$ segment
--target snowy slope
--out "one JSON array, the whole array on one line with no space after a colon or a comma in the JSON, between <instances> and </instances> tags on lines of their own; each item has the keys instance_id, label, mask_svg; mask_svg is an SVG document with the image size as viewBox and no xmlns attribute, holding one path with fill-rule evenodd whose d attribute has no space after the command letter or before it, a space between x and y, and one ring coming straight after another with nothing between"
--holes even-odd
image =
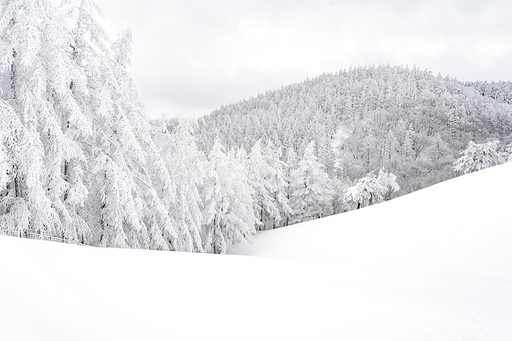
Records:
<instances>
[{"instance_id":1,"label":"snowy slope","mask_svg":"<svg viewBox=\"0 0 512 341\"><path fill-rule=\"evenodd\" d=\"M512 332L512 217L510 194L512 190L512 163L452 180L386 203L337 216L259 234L254 245L237 247L237 253L261 257L225 256L131 250L100 249L0 236L0 340L328 340L510 340Z\"/></svg>"},{"instance_id":2,"label":"snowy slope","mask_svg":"<svg viewBox=\"0 0 512 341\"><path fill-rule=\"evenodd\" d=\"M374 267L444 272L465 275L501 278L512 280L512 252L509 247L512 243L512 163L503 165L454 179L381 204L316 221L309 222L258 234L255 244L236 248L237 253L241 254L302 260L313 260L338 264L360 264Z\"/></svg>"}]
</instances>

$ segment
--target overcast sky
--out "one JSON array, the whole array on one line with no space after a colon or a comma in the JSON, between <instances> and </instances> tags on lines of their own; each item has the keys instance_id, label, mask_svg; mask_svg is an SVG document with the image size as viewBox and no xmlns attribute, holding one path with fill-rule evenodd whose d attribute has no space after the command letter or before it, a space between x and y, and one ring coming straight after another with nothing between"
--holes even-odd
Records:
<instances>
[{"instance_id":1,"label":"overcast sky","mask_svg":"<svg viewBox=\"0 0 512 341\"><path fill-rule=\"evenodd\" d=\"M279 87L330 72L366 64L383 64L416 66L463 80L512 80L512 0L447 0L423 1L401 0L302 0L97 0L105 15L105 25L111 33L131 24L134 35L134 44L132 72L146 101L148 112L152 117L167 115L197 115L209 113L222 105L236 102Z\"/></svg>"}]
</instances>

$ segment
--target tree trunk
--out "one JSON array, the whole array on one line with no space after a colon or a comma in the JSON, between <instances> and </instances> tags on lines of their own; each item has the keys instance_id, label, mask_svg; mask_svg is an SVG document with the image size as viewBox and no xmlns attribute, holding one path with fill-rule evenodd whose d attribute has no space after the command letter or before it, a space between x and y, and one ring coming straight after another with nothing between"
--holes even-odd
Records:
<instances>
[{"instance_id":1,"label":"tree trunk","mask_svg":"<svg viewBox=\"0 0 512 341\"><path fill-rule=\"evenodd\" d=\"M16 175L14 179L15 195L15 197L23 197L23 194L21 186L21 181L19 177L19 175Z\"/></svg>"}]
</instances>

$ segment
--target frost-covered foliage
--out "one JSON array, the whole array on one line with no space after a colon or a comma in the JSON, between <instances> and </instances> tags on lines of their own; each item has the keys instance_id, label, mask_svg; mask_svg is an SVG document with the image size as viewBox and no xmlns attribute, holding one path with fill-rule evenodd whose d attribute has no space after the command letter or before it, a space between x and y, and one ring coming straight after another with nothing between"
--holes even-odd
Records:
<instances>
[{"instance_id":1,"label":"frost-covered foliage","mask_svg":"<svg viewBox=\"0 0 512 341\"><path fill-rule=\"evenodd\" d=\"M384 197L385 200L390 200L391 198L392 193L396 192L400 190L400 187L397 182L397 177L392 173L388 172L383 168L379 170L379 172L377 176L377 181L381 186L385 188Z\"/></svg>"},{"instance_id":2,"label":"frost-covered foliage","mask_svg":"<svg viewBox=\"0 0 512 341\"><path fill-rule=\"evenodd\" d=\"M308 145L301 160L297 163L297 168L291 172L290 192L291 191L290 203L293 213L293 217L292 222L302 222L332 214L332 201L334 193L332 181L324 170L324 166L318 162L315 153L315 141L311 141Z\"/></svg>"},{"instance_id":3,"label":"frost-covered foliage","mask_svg":"<svg viewBox=\"0 0 512 341\"><path fill-rule=\"evenodd\" d=\"M219 140L216 140L209 154L205 171L206 175L203 192L204 218L203 245L205 252L218 253L225 253L234 243L250 241L255 232L256 218L254 214L254 207L252 195L252 188L248 182L244 166L232 150L227 153Z\"/></svg>"},{"instance_id":4,"label":"frost-covered foliage","mask_svg":"<svg viewBox=\"0 0 512 341\"><path fill-rule=\"evenodd\" d=\"M467 147L461 154L462 156L454 162L453 166L455 171L461 173L466 174L502 164L506 162L505 154L499 150L499 141L497 140L478 144L471 141L469 142Z\"/></svg>"},{"instance_id":5,"label":"frost-covered foliage","mask_svg":"<svg viewBox=\"0 0 512 341\"><path fill-rule=\"evenodd\" d=\"M260 139L252 147L250 154L246 157L242 152L241 161L245 166L248 182L252 188L255 215L258 219L256 229L259 230L272 228L276 222L280 222L280 213L276 201L273 194L277 191L277 185L272 176L274 172L266 157L263 153Z\"/></svg>"},{"instance_id":6,"label":"frost-covered foliage","mask_svg":"<svg viewBox=\"0 0 512 341\"><path fill-rule=\"evenodd\" d=\"M286 163L281 160L282 154L282 149L275 147L271 140L269 140L264 151L264 158L269 166L270 168L269 181L271 184L271 190L270 194L274 201L277 208L277 214L273 216L268 216L262 220L264 230L265 229L274 228L284 226L293 212L289 204L289 200L287 196L289 184L286 180Z\"/></svg>"},{"instance_id":7,"label":"frost-covered foliage","mask_svg":"<svg viewBox=\"0 0 512 341\"><path fill-rule=\"evenodd\" d=\"M33 231L42 235L57 235L73 240L88 238L90 230L84 219L85 215L81 211L89 192L84 184L86 156L82 147L76 140L90 137L92 132L83 111L79 109L78 99L73 90L75 83L77 92L84 90L83 66L75 64L70 49L72 38L64 27L56 9L47 1L14 0L1 2L0 39L0 77L1 95L3 116L1 127L10 137L4 147L12 155L7 172L8 177L7 190L2 193L3 221L0 230Z\"/></svg>"},{"instance_id":8,"label":"frost-covered foliage","mask_svg":"<svg viewBox=\"0 0 512 341\"><path fill-rule=\"evenodd\" d=\"M154 177L161 180L160 186L164 205L169 212L172 223L183 234L183 250L189 251L202 252L203 248L201 238L201 231L204 219L202 209L203 201L200 190L204 184L205 178L206 155L197 148L195 137L191 134L192 122L183 120L173 127L164 125L154 133L164 164L155 163Z\"/></svg>"},{"instance_id":9,"label":"frost-covered foliage","mask_svg":"<svg viewBox=\"0 0 512 341\"><path fill-rule=\"evenodd\" d=\"M368 175L358 180L356 185L348 188L344 196L343 201L346 206L350 208L355 208L357 209L375 204L383 201L387 191L389 190L386 186L381 184L373 173L369 173ZM386 180L392 180L388 182L392 187L397 186L395 181L394 184L392 178L388 176ZM382 174L381 179L382 180L386 177Z\"/></svg>"},{"instance_id":10,"label":"frost-covered foliage","mask_svg":"<svg viewBox=\"0 0 512 341\"><path fill-rule=\"evenodd\" d=\"M22 235L32 233L62 238L69 241L94 245L172 250L194 250L191 234L196 233L196 250L200 250L197 227L184 228L173 220L174 208L165 203L169 190L172 178L151 136L151 127L145 119L141 97L128 72L131 38L130 31L125 31L112 47L106 34L95 18L102 13L93 0L64 1L64 7L56 8L48 1L11 0L1 2L0 17L0 143L0 232Z\"/></svg>"},{"instance_id":11,"label":"frost-covered foliage","mask_svg":"<svg viewBox=\"0 0 512 341\"><path fill-rule=\"evenodd\" d=\"M491 82L483 81L478 81L476 82L466 82L465 85L474 88L483 96L491 98L497 100L498 102L512 104L512 81L500 81L496 82L492 81Z\"/></svg>"},{"instance_id":12,"label":"frost-covered foliage","mask_svg":"<svg viewBox=\"0 0 512 341\"><path fill-rule=\"evenodd\" d=\"M506 151L508 154L507 162L512 162L512 142L510 142L506 147Z\"/></svg>"},{"instance_id":13,"label":"frost-covered foliage","mask_svg":"<svg viewBox=\"0 0 512 341\"><path fill-rule=\"evenodd\" d=\"M197 137L204 142L207 151L217 135L228 148L253 146L257 140L270 140L287 155L289 148L301 156L310 140L316 140L319 160L325 165L325 170L333 181L337 177L347 183L363 177L371 171L375 172L384 167L396 175L401 188L395 195L402 195L456 176L451 165L456 157L466 146L469 141L497 138L504 142L512 132L512 106L494 96L481 96L475 89L449 77L442 77L427 70L399 66L371 65L326 74L259 95L241 102L224 106L206 117L197 129ZM499 83L500 93L505 93L511 84ZM333 146L335 155L325 154Z\"/></svg>"}]
</instances>

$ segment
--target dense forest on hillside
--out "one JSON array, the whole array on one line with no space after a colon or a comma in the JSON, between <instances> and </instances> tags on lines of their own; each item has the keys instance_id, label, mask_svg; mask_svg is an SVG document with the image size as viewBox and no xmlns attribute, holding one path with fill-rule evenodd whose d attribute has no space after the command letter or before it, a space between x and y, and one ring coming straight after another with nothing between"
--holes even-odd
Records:
<instances>
[{"instance_id":1,"label":"dense forest on hillside","mask_svg":"<svg viewBox=\"0 0 512 341\"><path fill-rule=\"evenodd\" d=\"M349 184L371 172L376 172L383 167L398 176L401 189L398 194L408 193L455 176L451 165L470 141L482 142L496 138L505 145L510 141L512 132L512 106L508 104L512 95L510 82L485 82L463 83L449 77L436 76L428 71L398 66L365 66L328 74L284 87L235 104L225 106L202 119L196 133L206 151L211 146L214 138L218 136L227 147L251 147L257 140L270 141L277 146L301 155L310 141L315 140L317 144L316 152L331 178L338 177Z\"/></svg>"},{"instance_id":2,"label":"dense forest on hillside","mask_svg":"<svg viewBox=\"0 0 512 341\"><path fill-rule=\"evenodd\" d=\"M475 82L465 82L464 85L477 89L480 95L494 99L501 103L512 104L512 82L508 81L491 82L483 81L479 81Z\"/></svg>"}]
</instances>

